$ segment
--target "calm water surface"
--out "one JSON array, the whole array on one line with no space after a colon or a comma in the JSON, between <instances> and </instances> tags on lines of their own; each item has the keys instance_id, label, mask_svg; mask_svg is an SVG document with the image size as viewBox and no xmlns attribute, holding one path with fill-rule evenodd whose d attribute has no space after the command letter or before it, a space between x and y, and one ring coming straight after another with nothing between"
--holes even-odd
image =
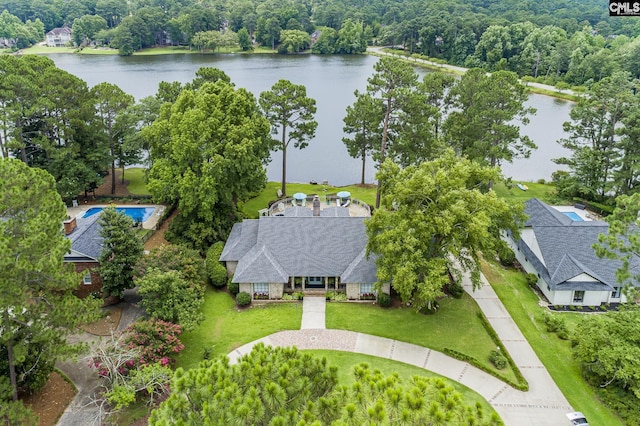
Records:
<instances>
[{"instance_id":1,"label":"calm water surface","mask_svg":"<svg viewBox=\"0 0 640 426\"><path fill-rule=\"evenodd\" d=\"M246 88L258 97L261 92L269 89L279 78L307 86L307 95L317 101L316 119L319 124L315 137L304 150L289 149L287 157L287 180L296 182L321 181L325 180L334 185L346 185L360 181L361 160L350 158L342 141L343 119L346 107L354 102L354 90L364 90L377 58L372 56L264 55L166 55L121 57L114 55L82 55L59 54L50 56L57 66L83 79L91 87L104 81L118 85L121 89L138 99L155 94L161 81L186 83L193 80L198 69L205 66L219 68L229 75L236 86ZM555 142L564 136L562 123L568 120L571 103L540 95L532 95L527 103L539 110L522 132L532 138L539 148L527 159L517 159L511 164L503 164L503 173L517 180L533 181L541 178L549 179L552 172L560 168L550 160L565 155L566 151ZM281 177L281 152L275 152L267 169L268 179L278 181ZM369 159L366 176L366 182L375 182L373 164Z\"/></svg>"}]
</instances>

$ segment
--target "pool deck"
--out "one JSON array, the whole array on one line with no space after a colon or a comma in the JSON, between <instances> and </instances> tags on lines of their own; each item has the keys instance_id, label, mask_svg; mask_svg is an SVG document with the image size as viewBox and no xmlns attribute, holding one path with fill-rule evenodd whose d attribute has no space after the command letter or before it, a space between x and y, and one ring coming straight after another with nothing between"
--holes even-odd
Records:
<instances>
[{"instance_id":1,"label":"pool deck","mask_svg":"<svg viewBox=\"0 0 640 426\"><path fill-rule=\"evenodd\" d=\"M133 205L129 204L124 204L120 205L116 204L88 204L75 207L67 207L67 213L70 218L81 217L88 210L92 208L105 208L110 206L132 208L154 208L156 209L150 217L146 221L142 222L142 229L156 229L158 223L160 218L164 212L165 206L161 205L147 204L137 204Z\"/></svg>"},{"instance_id":2,"label":"pool deck","mask_svg":"<svg viewBox=\"0 0 640 426\"><path fill-rule=\"evenodd\" d=\"M551 206L555 209L561 212L570 212L574 213L580 217L584 221L596 221L603 220L599 216L592 212L588 211L584 209L579 209L573 206Z\"/></svg>"}]
</instances>

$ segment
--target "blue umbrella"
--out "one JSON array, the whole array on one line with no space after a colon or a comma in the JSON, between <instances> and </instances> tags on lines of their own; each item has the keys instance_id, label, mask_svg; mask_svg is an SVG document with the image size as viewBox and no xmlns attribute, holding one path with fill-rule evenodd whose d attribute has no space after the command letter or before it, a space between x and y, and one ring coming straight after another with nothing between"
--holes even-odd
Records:
<instances>
[{"instance_id":1,"label":"blue umbrella","mask_svg":"<svg viewBox=\"0 0 640 426\"><path fill-rule=\"evenodd\" d=\"M304 193L299 193L301 192L293 194L293 198L297 200L301 200L306 199L307 195Z\"/></svg>"},{"instance_id":2,"label":"blue umbrella","mask_svg":"<svg viewBox=\"0 0 640 426\"><path fill-rule=\"evenodd\" d=\"M342 198L346 198L350 197L350 192L346 191L342 191L337 193L337 196L342 199Z\"/></svg>"}]
</instances>

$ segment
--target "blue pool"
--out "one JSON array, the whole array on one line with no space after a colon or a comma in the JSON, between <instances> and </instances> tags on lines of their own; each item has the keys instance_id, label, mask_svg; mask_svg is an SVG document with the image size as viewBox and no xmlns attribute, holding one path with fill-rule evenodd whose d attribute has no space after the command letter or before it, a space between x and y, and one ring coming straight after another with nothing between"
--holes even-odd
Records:
<instances>
[{"instance_id":1,"label":"blue pool","mask_svg":"<svg viewBox=\"0 0 640 426\"><path fill-rule=\"evenodd\" d=\"M133 219L135 223L136 222L145 222L153 213L156 207L116 207L116 211L122 212ZM104 209L101 207L96 207L88 209L84 214L82 218L86 218L94 215L99 213Z\"/></svg>"},{"instance_id":2,"label":"blue pool","mask_svg":"<svg viewBox=\"0 0 640 426\"><path fill-rule=\"evenodd\" d=\"M562 213L570 218L574 221L584 221L577 213L573 212L562 212Z\"/></svg>"}]
</instances>

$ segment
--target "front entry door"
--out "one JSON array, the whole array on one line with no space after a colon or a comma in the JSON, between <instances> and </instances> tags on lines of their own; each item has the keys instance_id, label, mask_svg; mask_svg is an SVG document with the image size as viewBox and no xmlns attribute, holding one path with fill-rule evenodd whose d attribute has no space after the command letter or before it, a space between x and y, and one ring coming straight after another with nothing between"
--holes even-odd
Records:
<instances>
[{"instance_id":1,"label":"front entry door","mask_svg":"<svg viewBox=\"0 0 640 426\"><path fill-rule=\"evenodd\" d=\"M325 286L324 283L323 277L308 277L307 280L306 288L311 288L316 289L320 288L324 289Z\"/></svg>"}]
</instances>

